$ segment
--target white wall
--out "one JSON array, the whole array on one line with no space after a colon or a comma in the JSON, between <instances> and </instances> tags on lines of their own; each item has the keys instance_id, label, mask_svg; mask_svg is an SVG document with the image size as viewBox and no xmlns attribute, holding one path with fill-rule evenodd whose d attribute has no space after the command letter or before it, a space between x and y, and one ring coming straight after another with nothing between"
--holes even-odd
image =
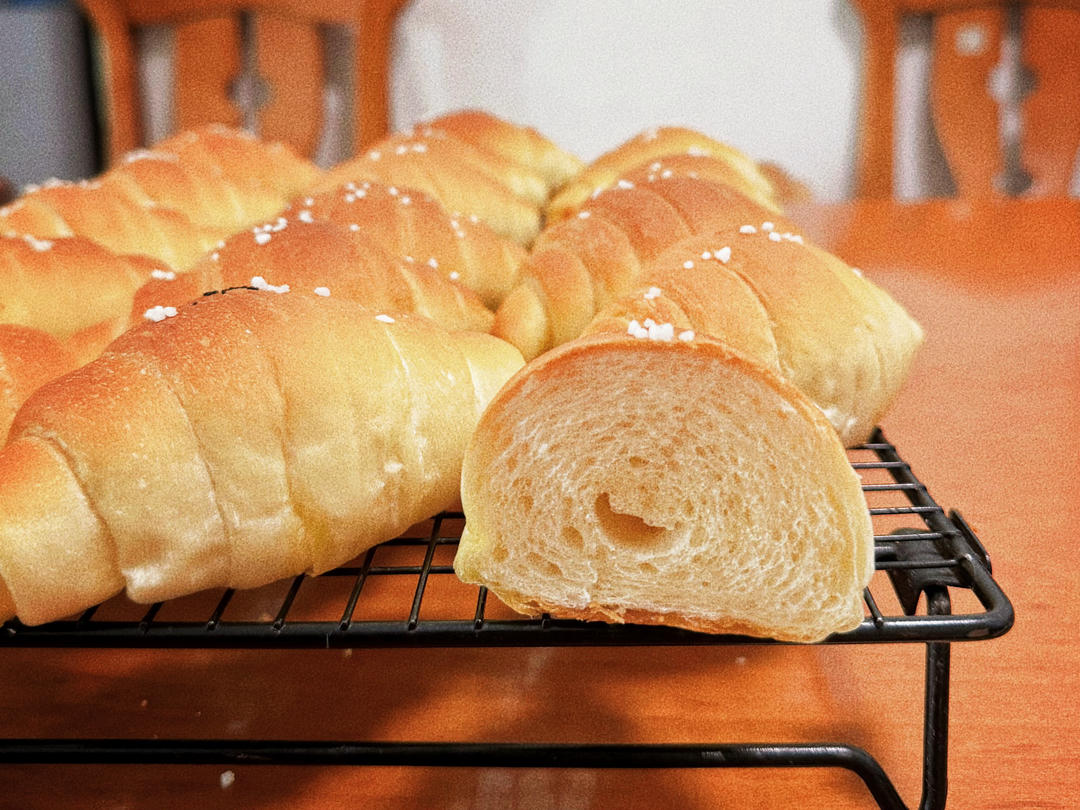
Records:
<instances>
[{"instance_id":1,"label":"white wall","mask_svg":"<svg viewBox=\"0 0 1080 810\"><path fill-rule=\"evenodd\" d=\"M671 124L690 126L739 147L755 158L777 161L809 182L819 196L835 199L847 196L851 188L859 90L861 25L846 0L462 0L416 0L403 16L397 33L393 113L395 128L459 107L476 106L535 127L587 160L652 125Z\"/></svg>"}]
</instances>

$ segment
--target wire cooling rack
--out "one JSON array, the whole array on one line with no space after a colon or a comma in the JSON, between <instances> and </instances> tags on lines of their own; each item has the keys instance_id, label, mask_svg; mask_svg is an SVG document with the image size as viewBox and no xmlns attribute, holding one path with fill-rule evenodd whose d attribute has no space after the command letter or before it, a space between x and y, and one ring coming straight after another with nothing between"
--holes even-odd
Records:
<instances>
[{"instance_id":1,"label":"wire cooling rack","mask_svg":"<svg viewBox=\"0 0 1080 810\"><path fill-rule=\"evenodd\" d=\"M0 655L3 647L224 648L324 648L775 644L779 642L742 636L702 634L675 628L521 617L479 588L459 582L451 566L464 521L461 513L444 513L340 568L314 578L303 576L250 591L223 590L146 606L119 597L69 619L31 628L14 620L0 627ZM875 531L875 574L864 594L864 619L853 631L833 635L822 643L925 643L927 654L922 807L944 807L946 785L949 655L951 642L987 639L1006 633L1013 623L1013 606L992 576L988 553L960 515L941 508L879 429L868 443L848 451L851 464L860 475ZM846 767L859 775L882 808L905 807L880 765L862 749L841 744L656 746L370 743L251 740L30 740L0 740L0 762L117 762L438 765L560 767Z\"/></svg>"}]
</instances>

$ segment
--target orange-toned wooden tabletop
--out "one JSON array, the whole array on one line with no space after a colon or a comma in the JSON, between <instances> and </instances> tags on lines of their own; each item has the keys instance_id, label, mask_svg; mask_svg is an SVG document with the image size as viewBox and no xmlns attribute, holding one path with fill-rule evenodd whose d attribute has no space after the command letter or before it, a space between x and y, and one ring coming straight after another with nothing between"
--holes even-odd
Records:
<instances>
[{"instance_id":1,"label":"orange-toned wooden tabletop","mask_svg":"<svg viewBox=\"0 0 1080 810\"><path fill-rule=\"evenodd\" d=\"M884 423L887 434L942 506L960 509L990 551L996 577L1016 606L1016 626L1001 639L952 645L949 808L1073 808L1080 800L1080 582L1076 550L1080 503L1080 202L970 203L940 202L901 207L885 202L854 203L796 211L809 234L831 247L893 293L925 326L927 338L908 385ZM289 651L121 651L0 649L0 737L112 736L548 742L659 742L838 741L862 746L880 761L909 805L920 796L924 646L907 644L791 647ZM871 798L857 777L840 770L507 770L246 766L18 766L0 767L0 807L535 808L868 807Z\"/></svg>"}]
</instances>

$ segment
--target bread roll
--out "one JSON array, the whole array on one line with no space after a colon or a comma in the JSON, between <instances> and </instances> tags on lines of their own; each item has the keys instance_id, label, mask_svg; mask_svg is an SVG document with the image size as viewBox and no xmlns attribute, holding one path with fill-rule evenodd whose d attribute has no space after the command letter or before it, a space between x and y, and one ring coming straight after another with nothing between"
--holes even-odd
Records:
<instances>
[{"instance_id":1,"label":"bread roll","mask_svg":"<svg viewBox=\"0 0 1080 810\"><path fill-rule=\"evenodd\" d=\"M331 297L235 290L185 305L176 316L126 332L98 360L36 391L17 414L0 467L0 619L15 613L30 625L59 618L104 600L124 587L135 601L152 602L216 586L251 587L304 571L319 574L455 502L464 447L490 397L521 363L520 355L506 343L474 332L451 333L420 317L388 315Z\"/></svg>"},{"instance_id":2,"label":"bread roll","mask_svg":"<svg viewBox=\"0 0 1080 810\"><path fill-rule=\"evenodd\" d=\"M135 291L163 266L145 257L116 254L84 238L36 239L32 237L0 237L0 323L15 324L42 330L62 341L75 338L78 345L76 353L88 360L126 326ZM104 340L88 338L87 330L100 335Z\"/></svg>"},{"instance_id":3,"label":"bread roll","mask_svg":"<svg viewBox=\"0 0 1080 810\"><path fill-rule=\"evenodd\" d=\"M197 225L230 232L258 223L275 215L296 195L316 182L322 173L315 165L297 155L285 144L264 142L243 131L218 125L208 125L197 129L186 131L158 143L151 150L138 150L125 156L102 178L104 185L119 189L141 205L154 205L180 212Z\"/></svg>"},{"instance_id":4,"label":"bread roll","mask_svg":"<svg viewBox=\"0 0 1080 810\"><path fill-rule=\"evenodd\" d=\"M411 257L417 262L432 267L449 280L473 290L489 308L495 309L517 281L526 252L520 245L497 234L481 221L464 216L450 214L437 202L422 192L403 191L395 187L363 181L298 199L283 215L289 218L328 220L345 225L376 241L391 255Z\"/></svg>"},{"instance_id":5,"label":"bread roll","mask_svg":"<svg viewBox=\"0 0 1080 810\"><path fill-rule=\"evenodd\" d=\"M412 312L427 316L449 329L468 329L487 332L495 317L470 290L444 278L438 270L410 257L392 256L362 231L331 222L284 217L232 236L186 274L174 274L150 281L137 292L131 314L133 323L140 322L147 313L156 318L162 307L177 307L210 290L257 284L341 298L375 308L398 312Z\"/></svg>"},{"instance_id":6,"label":"bread roll","mask_svg":"<svg viewBox=\"0 0 1080 810\"><path fill-rule=\"evenodd\" d=\"M784 376L821 408L848 447L865 441L903 384L923 336L920 326L886 293L836 257L788 232L758 230L748 233L690 237L664 252L647 267L639 289L617 300L599 314L587 331L626 331L629 321L671 322L679 328L715 336Z\"/></svg>"},{"instance_id":7,"label":"bread roll","mask_svg":"<svg viewBox=\"0 0 1080 810\"><path fill-rule=\"evenodd\" d=\"M514 125L489 113L478 110L460 110L431 120L425 124L427 128L443 131L485 152L496 154L519 165L527 167L538 173L544 178L549 193L557 189L582 170L583 164L578 158L560 148L556 144L533 128Z\"/></svg>"},{"instance_id":8,"label":"bread roll","mask_svg":"<svg viewBox=\"0 0 1080 810\"><path fill-rule=\"evenodd\" d=\"M178 211L137 201L125 192L98 179L73 183L49 181L40 186L28 187L22 195L0 210L0 236L30 236L40 240L52 240L67 237L80 236L115 253L145 255L176 269L186 269L227 232L226 228L199 226Z\"/></svg>"},{"instance_id":9,"label":"bread roll","mask_svg":"<svg viewBox=\"0 0 1080 810\"><path fill-rule=\"evenodd\" d=\"M60 342L47 333L27 327L0 323L0 443L5 439L15 413L30 394L44 383L62 375L75 368L77 364L75 356Z\"/></svg>"},{"instance_id":10,"label":"bread roll","mask_svg":"<svg viewBox=\"0 0 1080 810\"><path fill-rule=\"evenodd\" d=\"M545 209L547 222L556 222L577 212L591 196L614 185L630 171L645 168L654 161L679 155L707 156L724 163L730 168L723 181L752 199L759 200L763 198L775 204L774 191L769 181L751 158L734 148L693 130L679 127L662 127L648 130L599 157L578 174L556 194Z\"/></svg>"},{"instance_id":11,"label":"bread roll","mask_svg":"<svg viewBox=\"0 0 1080 810\"><path fill-rule=\"evenodd\" d=\"M487 224L498 233L523 245L529 245L540 230L541 214L535 194L523 196L511 187L509 176L498 169L490 168L490 157L448 137L426 137L422 135L397 135L385 141L377 143L364 154L335 166L308 191L315 193L336 189L350 182L359 185L366 181L394 187L407 193L419 191L427 194L456 216L473 217Z\"/></svg>"},{"instance_id":12,"label":"bread roll","mask_svg":"<svg viewBox=\"0 0 1080 810\"><path fill-rule=\"evenodd\" d=\"M873 534L861 487L829 422L798 390L767 369L714 340L672 331L670 325L653 330L654 340L607 334L576 339L527 364L496 396L482 418L465 455L461 492L467 522L453 566L463 581L486 586L511 608L531 615L668 625L702 631L759 635L806 643L855 627L863 617L861 595L873 571Z\"/></svg>"},{"instance_id":13,"label":"bread roll","mask_svg":"<svg viewBox=\"0 0 1080 810\"><path fill-rule=\"evenodd\" d=\"M521 273L522 281L504 300L497 313L494 333L516 345L528 359L579 335L601 308L639 285L645 267L664 250L689 235L738 230L743 224L770 222L783 232L796 230L795 224L773 214L727 185L688 176L647 176L640 182L625 181L591 199L575 217L548 226L537 239Z\"/></svg>"}]
</instances>

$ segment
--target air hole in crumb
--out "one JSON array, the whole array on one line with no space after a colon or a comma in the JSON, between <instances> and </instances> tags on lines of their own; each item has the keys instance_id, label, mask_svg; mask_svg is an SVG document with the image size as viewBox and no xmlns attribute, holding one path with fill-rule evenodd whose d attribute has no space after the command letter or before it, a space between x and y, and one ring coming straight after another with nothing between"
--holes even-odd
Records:
<instances>
[{"instance_id":1,"label":"air hole in crumb","mask_svg":"<svg viewBox=\"0 0 1080 810\"><path fill-rule=\"evenodd\" d=\"M543 577L556 579L563 577L563 572L556 564L533 551L526 556L526 564Z\"/></svg>"},{"instance_id":2,"label":"air hole in crumb","mask_svg":"<svg viewBox=\"0 0 1080 810\"><path fill-rule=\"evenodd\" d=\"M561 539L566 545L575 551L583 551L584 547L584 539L580 531L572 526L564 526L561 530Z\"/></svg>"},{"instance_id":3,"label":"air hole in crumb","mask_svg":"<svg viewBox=\"0 0 1080 810\"><path fill-rule=\"evenodd\" d=\"M617 544L633 548L645 548L653 545L664 538L667 533L666 528L649 525L644 519L636 515L617 512L611 506L608 493L601 493L595 501L594 508L602 531Z\"/></svg>"},{"instance_id":4,"label":"air hole in crumb","mask_svg":"<svg viewBox=\"0 0 1080 810\"><path fill-rule=\"evenodd\" d=\"M659 569L654 564L647 562L641 562L638 566L638 570L643 574L649 576L654 576L659 574Z\"/></svg>"},{"instance_id":5,"label":"air hole in crumb","mask_svg":"<svg viewBox=\"0 0 1080 810\"><path fill-rule=\"evenodd\" d=\"M629 466L635 469L639 469L647 465L647 461L643 457L637 456L631 456L628 460Z\"/></svg>"}]
</instances>

